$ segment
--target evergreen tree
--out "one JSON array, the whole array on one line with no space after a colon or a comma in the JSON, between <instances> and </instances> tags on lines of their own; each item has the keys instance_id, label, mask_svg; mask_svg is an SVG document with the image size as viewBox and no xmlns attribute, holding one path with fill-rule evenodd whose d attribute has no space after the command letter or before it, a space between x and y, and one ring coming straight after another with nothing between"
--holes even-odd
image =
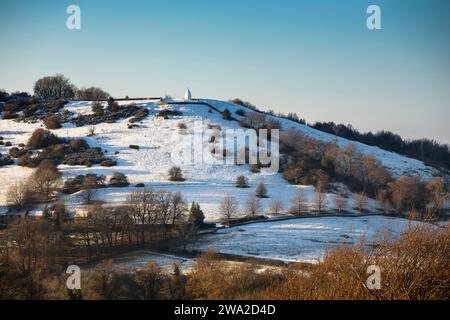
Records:
<instances>
[{"instance_id":1,"label":"evergreen tree","mask_svg":"<svg viewBox=\"0 0 450 320\"><path fill-rule=\"evenodd\" d=\"M196 227L201 227L205 218L203 211L200 208L199 204L195 202L193 202L191 206L190 213L189 212L188 222Z\"/></svg>"},{"instance_id":2,"label":"evergreen tree","mask_svg":"<svg viewBox=\"0 0 450 320\"><path fill-rule=\"evenodd\" d=\"M49 221L53 220L52 219L52 215L47 205L45 205L45 206L42 213L42 217Z\"/></svg>"}]
</instances>

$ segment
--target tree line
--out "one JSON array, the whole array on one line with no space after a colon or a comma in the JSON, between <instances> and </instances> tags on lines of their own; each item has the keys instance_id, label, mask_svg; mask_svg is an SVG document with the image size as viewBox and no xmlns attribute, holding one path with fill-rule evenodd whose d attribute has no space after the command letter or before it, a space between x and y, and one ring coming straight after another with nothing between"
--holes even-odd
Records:
<instances>
[{"instance_id":1,"label":"tree line","mask_svg":"<svg viewBox=\"0 0 450 320\"><path fill-rule=\"evenodd\" d=\"M198 256L190 271L183 271L177 263L170 269L164 270L153 262L136 269L117 268L112 260L104 260L90 268L82 268L81 289L68 289L66 285L67 275L64 268L72 258L63 254L67 239L50 224L44 220L27 220L0 233L0 299L104 299L108 300L200 299L353 299L364 300L447 299L450 285L448 267L450 239L449 227L441 228L427 224L410 224L400 236L394 238L388 236L380 237L370 244L363 239L352 245L341 245L326 251L323 258L315 264L291 264L287 266L272 266L249 260L234 265L216 252L209 250ZM382 270L380 290L370 290L367 285L368 269L369 265L376 265Z\"/></svg>"}]
</instances>

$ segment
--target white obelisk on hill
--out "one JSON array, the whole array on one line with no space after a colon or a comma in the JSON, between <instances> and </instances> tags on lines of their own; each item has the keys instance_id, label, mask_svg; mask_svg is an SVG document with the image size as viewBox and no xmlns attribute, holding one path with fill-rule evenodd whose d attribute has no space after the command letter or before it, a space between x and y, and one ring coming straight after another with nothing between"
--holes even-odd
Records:
<instances>
[{"instance_id":1,"label":"white obelisk on hill","mask_svg":"<svg viewBox=\"0 0 450 320\"><path fill-rule=\"evenodd\" d=\"M192 98L191 92L190 91L188 87L184 95L184 99L187 100L191 100Z\"/></svg>"}]
</instances>

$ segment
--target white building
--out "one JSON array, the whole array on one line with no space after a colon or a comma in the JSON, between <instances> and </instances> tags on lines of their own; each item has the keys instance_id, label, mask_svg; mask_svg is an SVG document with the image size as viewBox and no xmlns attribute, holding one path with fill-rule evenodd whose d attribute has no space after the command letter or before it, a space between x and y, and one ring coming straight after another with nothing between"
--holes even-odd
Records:
<instances>
[{"instance_id":1,"label":"white building","mask_svg":"<svg viewBox=\"0 0 450 320\"><path fill-rule=\"evenodd\" d=\"M188 87L187 89L184 96L184 100L191 100L192 98L191 92L190 91Z\"/></svg>"}]
</instances>

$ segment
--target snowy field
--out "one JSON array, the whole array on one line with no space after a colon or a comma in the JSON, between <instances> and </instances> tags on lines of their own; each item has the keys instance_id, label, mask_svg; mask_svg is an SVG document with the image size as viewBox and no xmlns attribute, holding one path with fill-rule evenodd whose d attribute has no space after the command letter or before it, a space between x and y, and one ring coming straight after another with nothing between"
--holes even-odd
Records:
<instances>
[{"instance_id":1,"label":"snowy field","mask_svg":"<svg viewBox=\"0 0 450 320\"><path fill-rule=\"evenodd\" d=\"M92 147L97 146L105 150L107 156L117 161L117 166L108 168L97 165L91 167L59 165L64 179L80 174L94 173L103 174L108 178L115 172L121 172L127 175L130 182L130 188L107 188L99 190L97 197L109 204L118 204L124 202L128 194L135 189L134 184L143 183L148 188L176 191L180 191L185 199L189 202L195 201L199 203L209 221L219 220L218 204L226 193L236 196L242 211L248 196L254 195L255 186L262 180L267 186L269 198L262 200L262 207L266 210L272 200L282 200L285 210L289 208L297 188L304 188L310 202L315 188L311 186L293 186L286 182L280 174L252 173L247 165L236 166L232 164L206 163L184 164L180 165L186 182L168 182L167 172L174 165L178 165L173 158L182 155L184 143L180 138L179 123L184 122L187 126L186 135L201 129L206 130L209 124L220 125L222 130L239 128L237 122L224 120L219 112L214 111L210 113L208 106L194 104L163 106L155 101L121 101L120 104L135 103L139 106L146 106L149 110L149 116L139 123L137 128L128 129L128 118L114 123L103 123L96 125L95 136L87 137L89 126L76 127L67 123L61 129L51 130L61 138L84 138ZM424 178L431 177L432 168L425 166L422 162L355 142L356 147L365 153L372 153L395 175L411 173L419 174ZM10 141L13 147L26 142L34 130L42 126L40 122L31 124L9 120L0 120L0 133L6 141ZM6 210L6 193L10 184L25 180L34 170L14 165L0 167L0 213ZM284 129L294 127L308 135L324 141L330 141L336 137L285 119L280 119ZM63 108L75 114L91 114L90 102L71 102ZM78 193L62 198L72 212L82 213L82 202ZM232 112L234 117L239 118L234 112L244 107L217 100L204 100L221 110L227 108ZM163 108L169 108L181 111L183 115L164 119L154 115ZM235 180L240 174L248 177L250 188L244 189L235 187ZM368 206L369 210L373 211L377 209L376 201L370 200ZM329 209L333 207L333 194L328 194ZM210 148L209 140L205 139L203 145L204 151ZM339 138L337 142L341 145L351 143L347 140ZM4 154L8 153L8 147L0 146L0 153ZM347 210L352 211L354 206L350 199ZM129 149L131 144L140 146L139 150Z\"/></svg>"},{"instance_id":2,"label":"snowy field","mask_svg":"<svg viewBox=\"0 0 450 320\"><path fill-rule=\"evenodd\" d=\"M370 243L385 232L397 236L411 223L421 223L419 222L411 222L405 219L380 216L366 216L364 217L328 217L298 218L280 221L257 223L221 229L216 233L202 236L199 240L188 246L188 250L196 249L204 251L210 248L222 253L260 257L286 261L313 262L322 257L326 249L341 244L351 244L357 242L364 236Z\"/></svg>"},{"instance_id":3,"label":"snowy field","mask_svg":"<svg viewBox=\"0 0 450 320\"><path fill-rule=\"evenodd\" d=\"M172 272L175 264L177 264L182 272L186 272L190 270L194 264L195 260L177 256L159 253L152 252L143 250L139 250L124 254L119 256L113 259L114 268L119 269L136 270L144 267L148 264L152 262L154 263L166 272Z\"/></svg>"}]
</instances>

